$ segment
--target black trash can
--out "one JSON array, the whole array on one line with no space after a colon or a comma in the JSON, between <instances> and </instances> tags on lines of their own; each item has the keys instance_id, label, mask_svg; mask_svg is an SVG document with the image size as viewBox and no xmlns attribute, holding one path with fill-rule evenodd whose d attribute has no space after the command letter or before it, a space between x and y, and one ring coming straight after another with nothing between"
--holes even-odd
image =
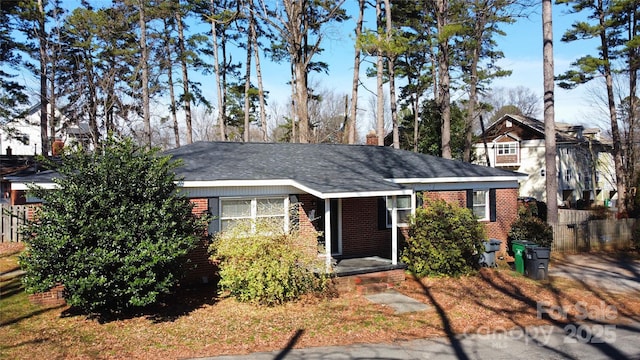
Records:
<instances>
[{"instance_id":1,"label":"black trash can","mask_svg":"<svg viewBox=\"0 0 640 360\"><path fill-rule=\"evenodd\" d=\"M525 251L526 253L525 258L525 275L535 280L545 280L547 279L550 254L550 247L531 246L527 246Z\"/></svg>"}]
</instances>

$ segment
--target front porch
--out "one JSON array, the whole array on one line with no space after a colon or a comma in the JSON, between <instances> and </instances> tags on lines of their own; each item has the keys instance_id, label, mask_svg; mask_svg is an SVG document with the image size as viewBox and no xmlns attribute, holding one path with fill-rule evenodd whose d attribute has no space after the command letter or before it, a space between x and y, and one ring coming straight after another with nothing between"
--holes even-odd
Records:
<instances>
[{"instance_id":1,"label":"front porch","mask_svg":"<svg viewBox=\"0 0 640 360\"><path fill-rule=\"evenodd\" d=\"M393 264L391 260L376 256L369 257L337 258L332 258L332 274L334 278L333 282L338 292L350 292L355 291L361 294L368 294L384 292L393 288L405 280L405 273L406 265L401 263Z\"/></svg>"},{"instance_id":2,"label":"front porch","mask_svg":"<svg viewBox=\"0 0 640 360\"><path fill-rule=\"evenodd\" d=\"M392 259L387 259L377 256L363 257L345 258L335 257L334 255L332 263L333 273L337 277L341 277L374 273L382 272L401 269L402 270L406 269L406 265L402 263L393 264Z\"/></svg>"}]
</instances>

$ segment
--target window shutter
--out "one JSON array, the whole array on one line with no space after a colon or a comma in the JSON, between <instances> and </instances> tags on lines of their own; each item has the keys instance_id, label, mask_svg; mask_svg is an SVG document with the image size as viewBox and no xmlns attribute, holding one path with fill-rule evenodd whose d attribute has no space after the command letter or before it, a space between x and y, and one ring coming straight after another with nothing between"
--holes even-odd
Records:
<instances>
[{"instance_id":1,"label":"window shutter","mask_svg":"<svg viewBox=\"0 0 640 360\"><path fill-rule=\"evenodd\" d=\"M220 224L219 217L220 219L219 206L219 201L218 197L208 198L208 210L209 214L212 218L209 224L208 229L208 234L213 235L220 231Z\"/></svg>"},{"instance_id":2,"label":"window shutter","mask_svg":"<svg viewBox=\"0 0 640 360\"><path fill-rule=\"evenodd\" d=\"M489 198L490 218L490 222L495 222L497 218L496 211L496 190L495 188L489 190Z\"/></svg>"},{"instance_id":3,"label":"window shutter","mask_svg":"<svg viewBox=\"0 0 640 360\"><path fill-rule=\"evenodd\" d=\"M473 189L470 189L466 190L466 205L469 209L473 210Z\"/></svg>"},{"instance_id":4,"label":"window shutter","mask_svg":"<svg viewBox=\"0 0 640 360\"><path fill-rule=\"evenodd\" d=\"M379 197L377 202L378 206L378 230L383 230L387 229L387 215L386 202L386 198L384 197Z\"/></svg>"}]
</instances>

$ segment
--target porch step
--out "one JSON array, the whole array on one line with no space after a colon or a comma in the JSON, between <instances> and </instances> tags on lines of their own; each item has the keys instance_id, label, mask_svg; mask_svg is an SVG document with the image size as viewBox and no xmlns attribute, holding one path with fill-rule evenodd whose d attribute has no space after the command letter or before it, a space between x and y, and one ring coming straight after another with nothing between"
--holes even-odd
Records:
<instances>
[{"instance_id":1,"label":"porch step","mask_svg":"<svg viewBox=\"0 0 640 360\"><path fill-rule=\"evenodd\" d=\"M389 290L394 288L394 285L390 283L367 283L369 284L356 285L355 289L358 294L363 295L375 294L385 292Z\"/></svg>"},{"instance_id":2,"label":"porch step","mask_svg":"<svg viewBox=\"0 0 640 360\"><path fill-rule=\"evenodd\" d=\"M386 291L405 280L405 274L403 269L394 269L396 270L383 271L371 273L347 276L334 278L334 283L338 292L348 292L355 291L360 294L372 294Z\"/></svg>"}]
</instances>

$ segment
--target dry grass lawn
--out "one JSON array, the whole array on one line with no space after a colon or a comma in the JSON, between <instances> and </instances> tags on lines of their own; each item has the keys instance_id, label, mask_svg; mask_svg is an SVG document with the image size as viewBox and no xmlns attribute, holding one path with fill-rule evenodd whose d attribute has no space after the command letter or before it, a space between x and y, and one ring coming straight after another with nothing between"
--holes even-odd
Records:
<instances>
[{"instance_id":1,"label":"dry grass lawn","mask_svg":"<svg viewBox=\"0 0 640 360\"><path fill-rule=\"evenodd\" d=\"M408 280L396 289L433 307L429 311L396 315L389 307L372 304L361 295L350 293L327 299L310 298L277 307L262 307L217 297L213 288L184 289L163 304L135 317L104 322L69 314L66 307L42 308L30 304L16 281L2 283L0 303L0 352L3 358L19 359L48 358L108 359L125 358L163 359L245 353L283 349L292 338L297 335L294 347L305 347L360 343L387 342L473 332L546 324L559 324L576 319L575 303L585 302L593 311L591 319L619 322L640 321L640 297L636 294L612 294L563 279L555 279L542 283L525 278L507 269L484 269L475 277ZM543 301L570 310L568 319L537 318L536 304ZM596 309L612 304L616 310L615 319L604 319Z\"/></svg>"}]
</instances>

